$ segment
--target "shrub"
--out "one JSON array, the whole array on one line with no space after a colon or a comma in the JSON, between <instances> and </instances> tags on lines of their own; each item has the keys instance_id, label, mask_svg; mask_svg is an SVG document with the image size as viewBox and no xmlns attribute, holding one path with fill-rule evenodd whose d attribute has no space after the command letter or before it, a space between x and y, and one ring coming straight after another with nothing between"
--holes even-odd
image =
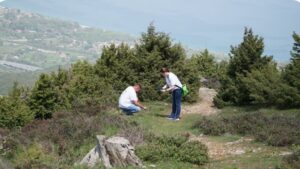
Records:
<instances>
[{"instance_id":1,"label":"shrub","mask_svg":"<svg viewBox=\"0 0 300 169\"><path fill-rule=\"evenodd\" d=\"M13 128L18 126L22 126L29 122L33 120L34 116L34 114L30 109L25 103L18 99L13 99L6 97L2 98L0 98L0 127Z\"/></svg>"},{"instance_id":2,"label":"shrub","mask_svg":"<svg viewBox=\"0 0 300 169\"><path fill-rule=\"evenodd\" d=\"M179 136L174 137L160 136L155 136L151 135L151 136L147 138L147 144L137 147L136 154L142 159L146 161L155 162L167 160L175 160L193 164L202 165L208 162L208 157L207 150L206 146L199 142L188 142L187 137Z\"/></svg>"},{"instance_id":3,"label":"shrub","mask_svg":"<svg viewBox=\"0 0 300 169\"><path fill-rule=\"evenodd\" d=\"M15 83L12 90L9 94L9 95L4 97L0 97L0 127L6 128L10 128L19 127L23 126L34 119L34 114L27 105L26 102L26 97L25 95L27 94L24 88L19 88L17 83Z\"/></svg>"},{"instance_id":4,"label":"shrub","mask_svg":"<svg viewBox=\"0 0 300 169\"><path fill-rule=\"evenodd\" d=\"M219 119L220 118L210 118L204 117L203 119L199 121L194 124L194 127L199 128L200 128L203 133L207 135L213 135L218 136L224 134L226 131L224 121Z\"/></svg>"},{"instance_id":5,"label":"shrub","mask_svg":"<svg viewBox=\"0 0 300 169\"><path fill-rule=\"evenodd\" d=\"M205 134L212 135L221 135L227 132L234 134L246 135L250 135L254 136L257 141L261 141L273 146L286 146L294 144L300 144L300 131L298 130L300 127L300 116L296 116L294 117L278 115L268 116L263 114L259 112L251 112L242 114L227 116L221 116L210 118L204 118L195 123L194 127L197 128Z\"/></svg>"},{"instance_id":6,"label":"shrub","mask_svg":"<svg viewBox=\"0 0 300 169\"><path fill-rule=\"evenodd\" d=\"M95 144L95 136L99 134L110 135L115 135L120 133L129 139L136 139L135 145L143 141L143 130L136 125L119 116L103 112L92 114L77 111L73 112L56 112L53 117L53 118L45 120L36 120L26 125L21 129L11 131L9 135L6 136L5 142L3 142L3 151L6 158L17 160L21 155L23 159L30 149L36 150L39 153L52 155L56 158L60 158L56 165L60 167L51 167L54 168L69 168L78 160L84 157L84 156ZM25 160L17 164L25 169L27 165ZM32 166L36 164L47 164L31 161L27 166ZM89 110L89 106L81 110L94 111L96 110ZM85 152L81 148L89 144L88 148L84 148ZM32 147L32 143L36 143L36 145ZM22 154L18 154L21 150ZM38 148L42 146L42 149ZM131 136L135 137L130 138Z\"/></svg>"},{"instance_id":7,"label":"shrub","mask_svg":"<svg viewBox=\"0 0 300 169\"><path fill-rule=\"evenodd\" d=\"M199 165L202 165L208 162L208 160L207 147L203 144L197 141L194 141L190 142L186 142L181 145L179 149L179 151L176 158L181 161Z\"/></svg>"},{"instance_id":8,"label":"shrub","mask_svg":"<svg viewBox=\"0 0 300 169\"><path fill-rule=\"evenodd\" d=\"M278 167L284 169L299 169L300 167L300 146L298 145L299 146L295 146L293 154L290 155L283 158L283 163L282 167Z\"/></svg>"},{"instance_id":9,"label":"shrub","mask_svg":"<svg viewBox=\"0 0 300 169\"><path fill-rule=\"evenodd\" d=\"M41 168L46 169L56 168L58 167L58 163L52 163L57 160L52 154L46 154L43 149L41 145L37 144L32 144L27 148L23 149L19 152L16 154L15 166L14 168L19 169L37 169Z\"/></svg>"},{"instance_id":10,"label":"shrub","mask_svg":"<svg viewBox=\"0 0 300 169\"><path fill-rule=\"evenodd\" d=\"M31 94L29 104L31 110L35 112L35 117L39 119L44 119L51 118L54 111L58 108L59 104L59 92L55 90L54 91L55 86L53 82L53 79L47 74L41 74L39 78L36 82Z\"/></svg>"}]
</instances>

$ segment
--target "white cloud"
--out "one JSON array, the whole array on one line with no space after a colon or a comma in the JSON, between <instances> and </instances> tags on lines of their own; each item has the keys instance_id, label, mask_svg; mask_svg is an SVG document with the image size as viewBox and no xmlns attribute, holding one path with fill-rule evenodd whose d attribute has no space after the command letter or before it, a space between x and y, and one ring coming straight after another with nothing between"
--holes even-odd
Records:
<instances>
[{"instance_id":1,"label":"white cloud","mask_svg":"<svg viewBox=\"0 0 300 169\"><path fill-rule=\"evenodd\" d=\"M300 0L294 0L296 1L300 3Z\"/></svg>"},{"instance_id":2,"label":"white cloud","mask_svg":"<svg viewBox=\"0 0 300 169\"><path fill-rule=\"evenodd\" d=\"M0 0L0 3L4 1L6 0Z\"/></svg>"}]
</instances>

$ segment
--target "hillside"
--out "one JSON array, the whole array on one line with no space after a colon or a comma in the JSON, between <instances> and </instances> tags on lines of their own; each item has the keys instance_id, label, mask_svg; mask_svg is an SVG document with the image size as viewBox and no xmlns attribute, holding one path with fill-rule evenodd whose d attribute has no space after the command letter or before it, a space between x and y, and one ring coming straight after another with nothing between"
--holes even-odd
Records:
<instances>
[{"instance_id":1,"label":"hillside","mask_svg":"<svg viewBox=\"0 0 300 169\"><path fill-rule=\"evenodd\" d=\"M82 59L94 62L100 55L103 46L111 43L120 44L123 42L133 44L134 38L127 34L101 30L80 25L77 23L63 21L28 12L24 12L17 9L11 9L0 7L0 84L1 82L0 94L6 94L13 82L17 80L21 83L32 84L35 80L38 73L29 73L32 68L44 71L62 66L69 65L77 60ZM25 77L27 78L16 78L14 77ZM31 68L28 70L23 68ZM31 74L36 74L33 76L29 75Z\"/></svg>"},{"instance_id":2,"label":"hillside","mask_svg":"<svg viewBox=\"0 0 300 169\"><path fill-rule=\"evenodd\" d=\"M21 63L25 63L45 68L57 65L61 65L72 62L78 59L82 59L95 60L99 55L103 46L108 43L120 43L124 41L129 42L135 40L127 34L111 32L82 26L76 23L62 21L27 12L23 12L19 10L15 9L0 8L0 48L1 52L0 57L1 60L13 61Z\"/></svg>"},{"instance_id":3,"label":"hillside","mask_svg":"<svg viewBox=\"0 0 300 169\"><path fill-rule=\"evenodd\" d=\"M258 1L236 0L215 0L191 1L187 2L179 0L167 0L163 1L157 0L149 1L127 0L120 1L116 0L83 1L81 0L66 0L62 1L58 0L45 1L35 0L7 0L0 3L0 5L5 7L22 9L47 15L69 20L73 20L86 25L125 32L138 35L143 31L150 22L154 21L159 28L171 34L176 41L195 49L203 49L207 48L213 51L219 52L227 54L230 50L230 45L237 43L240 41L242 31L245 26L253 28L258 33L265 38L266 46L266 54L271 55L278 61L288 61L290 57L289 52L291 50L292 40L291 35L293 31L297 32L300 28L300 22L296 22L300 16L300 3L294 0L268 0Z\"/></svg>"}]
</instances>

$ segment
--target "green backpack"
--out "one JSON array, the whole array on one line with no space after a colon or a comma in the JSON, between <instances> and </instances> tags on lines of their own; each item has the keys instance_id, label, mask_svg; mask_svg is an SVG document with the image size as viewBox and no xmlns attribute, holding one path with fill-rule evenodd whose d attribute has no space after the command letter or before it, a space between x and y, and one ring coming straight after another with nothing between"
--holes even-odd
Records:
<instances>
[{"instance_id":1,"label":"green backpack","mask_svg":"<svg viewBox=\"0 0 300 169\"><path fill-rule=\"evenodd\" d=\"M182 95L183 97L187 95L189 92L186 84L183 84L182 89L181 87L182 91Z\"/></svg>"}]
</instances>

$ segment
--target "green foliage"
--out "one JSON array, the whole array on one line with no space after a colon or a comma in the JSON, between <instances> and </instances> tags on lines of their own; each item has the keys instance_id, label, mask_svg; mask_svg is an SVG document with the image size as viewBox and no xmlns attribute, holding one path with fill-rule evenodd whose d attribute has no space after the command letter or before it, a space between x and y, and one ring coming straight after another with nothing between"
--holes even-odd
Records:
<instances>
[{"instance_id":1,"label":"green foliage","mask_svg":"<svg viewBox=\"0 0 300 169\"><path fill-rule=\"evenodd\" d=\"M25 125L27 123L33 120L34 116L34 114L27 105L26 102L26 92L24 88L19 88L15 82L13 89L8 96L4 97L0 97L0 127L8 128L12 128Z\"/></svg>"},{"instance_id":2,"label":"green foliage","mask_svg":"<svg viewBox=\"0 0 300 169\"><path fill-rule=\"evenodd\" d=\"M71 80L67 83L69 83L68 90L69 99L72 105L93 105L97 105L101 106L103 110L106 110L108 107L116 105L115 104L118 96L113 87L114 81L106 81L106 79L99 77L96 72L95 67L85 61L78 61L76 64L72 65L72 75Z\"/></svg>"},{"instance_id":3,"label":"green foliage","mask_svg":"<svg viewBox=\"0 0 300 169\"><path fill-rule=\"evenodd\" d=\"M200 129L204 134L213 135L221 135L225 133L228 133L244 135L250 135L254 136L257 141L261 141L273 146L286 146L296 144L300 144L300 132L297 130L300 126L299 122L300 116L288 116L278 115L268 116L263 114L259 112L251 112L242 114L227 116L221 116L209 118L204 118L195 123L194 127Z\"/></svg>"},{"instance_id":4,"label":"green foliage","mask_svg":"<svg viewBox=\"0 0 300 169\"><path fill-rule=\"evenodd\" d=\"M96 75L100 78L105 80L108 84L111 84L112 88L120 92L129 85L133 85L133 84L138 82L137 79L137 73L134 68L137 63L136 62L137 58L135 58L135 57L132 50L130 49L128 45L122 44L121 46L117 47L113 44L108 47L104 47L103 50L101 57L98 60L96 65L95 66Z\"/></svg>"},{"instance_id":5,"label":"green foliage","mask_svg":"<svg viewBox=\"0 0 300 169\"><path fill-rule=\"evenodd\" d=\"M120 134L134 143L134 139L138 139L136 135L143 136L142 131L137 125L130 123L122 117L103 112L97 107L86 106L77 109L72 112L57 112L54 114L52 119L44 120L36 120L26 125L22 128L18 130L13 130L5 135L6 141L3 142L3 148L6 152L2 154L17 166L25 168L34 168L34 166L43 166L51 168L71 168L74 164L76 162L84 157L96 144L95 136L101 134L106 135L119 133ZM143 137L139 139L143 141Z\"/></svg>"},{"instance_id":6,"label":"green foliage","mask_svg":"<svg viewBox=\"0 0 300 169\"><path fill-rule=\"evenodd\" d=\"M38 81L36 82L31 94L29 104L31 110L35 112L35 117L39 119L44 119L51 118L53 113L56 109L58 109L60 101L59 94L57 90L55 90L55 84L54 84L52 79L50 75L45 74L41 74Z\"/></svg>"},{"instance_id":7,"label":"green foliage","mask_svg":"<svg viewBox=\"0 0 300 169\"><path fill-rule=\"evenodd\" d=\"M217 118L210 118L204 117L204 118L196 122L194 126L192 127L200 129L204 134L208 135L219 136L225 133L226 131L225 125L223 121Z\"/></svg>"},{"instance_id":8,"label":"green foliage","mask_svg":"<svg viewBox=\"0 0 300 169\"><path fill-rule=\"evenodd\" d=\"M231 47L230 59L228 67L227 76L221 79L222 86L215 100L216 105L221 107L228 104L244 105L249 104L270 105L276 102L276 94L277 88L274 84L278 84L280 82L279 73L276 68L276 64L272 62L272 57L263 56L264 47L263 38L253 34L252 30L246 28L245 31L243 41L242 43L235 47Z\"/></svg>"},{"instance_id":9,"label":"green foliage","mask_svg":"<svg viewBox=\"0 0 300 169\"><path fill-rule=\"evenodd\" d=\"M276 104L281 108L286 108L299 107L300 100L300 96L299 92L296 88L289 85L283 82L284 83L279 84L278 90L277 93L277 100Z\"/></svg>"},{"instance_id":10,"label":"green foliage","mask_svg":"<svg viewBox=\"0 0 300 169\"><path fill-rule=\"evenodd\" d=\"M160 95L159 89L163 84L165 80L161 77L160 70L163 67L168 67L178 76L182 83L186 83L191 90L191 94L185 98L188 101L195 101L197 98L197 93L199 86L199 79L194 68L188 66L187 64L185 52L183 48L180 44L173 44L168 35L162 32L156 32L154 26L150 25L146 33L143 33L139 43L135 47L134 49L130 49L128 46L123 44L117 47L113 45L104 48L101 57L95 66L96 74L110 84L111 84L114 89L120 93L127 86L136 83L140 83L143 89L140 95L141 100L160 100L166 97L164 95Z\"/></svg>"},{"instance_id":11,"label":"green foliage","mask_svg":"<svg viewBox=\"0 0 300 169\"><path fill-rule=\"evenodd\" d=\"M261 105L267 105L271 106L272 104L276 103L278 98L276 93L282 89L278 88L281 87L281 82L280 75L277 69L275 64L270 64L263 67L265 68L252 70L251 72L247 72L245 76L238 76L240 83L241 81L241 86L246 93L249 93L248 98L250 104Z\"/></svg>"},{"instance_id":12,"label":"green foliage","mask_svg":"<svg viewBox=\"0 0 300 169\"><path fill-rule=\"evenodd\" d=\"M194 54L190 59L191 64L196 67L197 70L202 77L212 77L216 75L216 72L217 64L213 55L209 53L209 52L206 48L204 51L199 53L200 54Z\"/></svg>"},{"instance_id":13,"label":"green foliage","mask_svg":"<svg viewBox=\"0 0 300 169\"><path fill-rule=\"evenodd\" d=\"M227 69L227 63L226 61L222 61L219 63L216 62L214 55L210 53L206 48L204 51L197 54L193 54L191 58L187 60L187 66L193 68L198 78L201 77L206 79L204 83L202 84L208 87L217 89L220 86L219 81L225 74Z\"/></svg>"},{"instance_id":14,"label":"green foliage","mask_svg":"<svg viewBox=\"0 0 300 169\"><path fill-rule=\"evenodd\" d=\"M57 161L57 159L52 155L54 154L47 154L41 145L37 144L33 144L27 148L22 150L16 154L15 168L18 169L28 169L51 168L57 168L58 164L57 163L53 163L53 161Z\"/></svg>"},{"instance_id":15,"label":"green foliage","mask_svg":"<svg viewBox=\"0 0 300 169\"><path fill-rule=\"evenodd\" d=\"M296 93L293 93L289 92L287 97L289 97L286 99L282 98L282 102L284 102L286 107L300 107L300 36L294 32L293 37L295 42L294 43L293 49L291 53L291 62L290 64L286 66L282 75L284 83L290 86L290 87L289 91L293 90ZM286 86L285 90L287 88Z\"/></svg>"},{"instance_id":16,"label":"green foliage","mask_svg":"<svg viewBox=\"0 0 300 169\"><path fill-rule=\"evenodd\" d=\"M146 161L153 162L163 161L168 160L166 161L173 160L180 161L193 164L202 165L208 162L208 157L207 150L206 146L199 142L188 142L187 138L182 136L171 137L163 136L156 136L150 135L147 139L148 143L145 145L138 147L136 151L137 155L142 159Z\"/></svg>"},{"instance_id":17,"label":"green foliage","mask_svg":"<svg viewBox=\"0 0 300 169\"><path fill-rule=\"evenodd\" d=\"M177 159L180 161L194 164L201 165L208 163L208 158L207 147L203 144L198 141L192 141L190 142L186 142L182 144L179 148L179 151L177 155Z\"/></svg>"},{"instance_id":18,"label":"green foliage","mask_svg":"<svg viewBox=\"0 0 300 169\"><path fill-rule=\"evenodd\" d=\"M272 59L272 58L267 56L263 56L264 46L263 38L253 34L252 29L245 28L243 42L234 48L232 45L231 50L229 56L230 56L230 60L228 68L228 74L230 78L235 78L240 74L244 75L254 69L262 68L269 63Z\"/></svg>"}]
</instances>

